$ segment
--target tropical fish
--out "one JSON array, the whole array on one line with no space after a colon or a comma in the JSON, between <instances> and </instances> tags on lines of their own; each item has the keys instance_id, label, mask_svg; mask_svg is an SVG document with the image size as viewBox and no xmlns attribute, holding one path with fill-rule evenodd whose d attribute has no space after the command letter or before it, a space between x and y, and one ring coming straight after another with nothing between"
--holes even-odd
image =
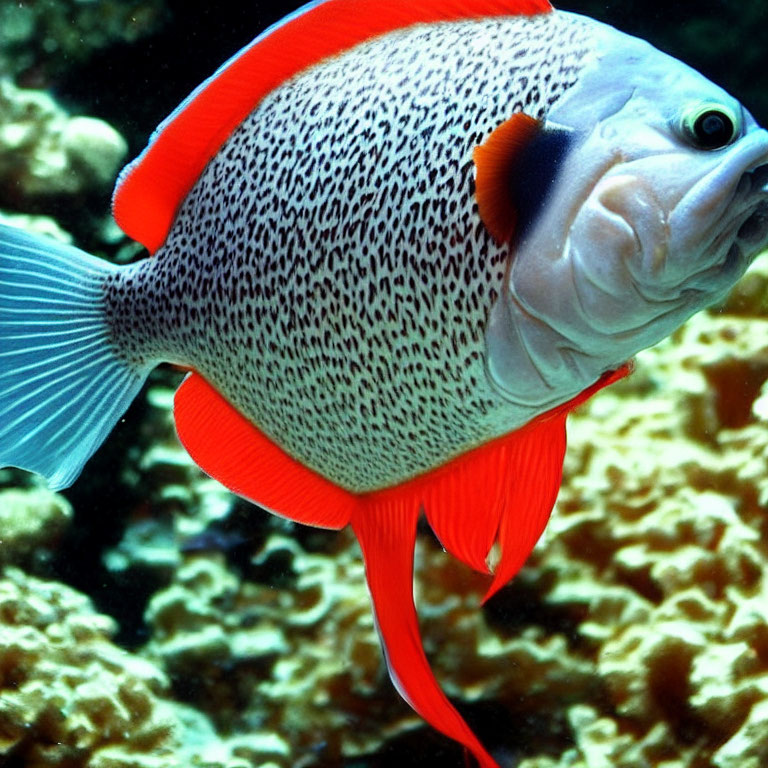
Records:
<instances>
[{"instance_id":1,"label":"tropical fish","mask_svg":"<svg viewBox=\"0 0 768 768\"><path fill-rule=\"evenodd\" d=\"M768 135L736 100L699 74L646 43L582 16L553 11L546 0L319 0L274 25L219 69L165 120L139 158L124 170L115 189L114 215L125 232L148 248L154 258L119 267L77 250L3 226L0 233L0 463L41 473L55 489L71 484L158 363L170 362L190 370L174 398L177 433L196 463L234 492L294 521L329 528L352 526L362 549L375 615L391 677L405 700L432 725L468 748L483 768L497 765L438 687L421 646L412 592L414 540L421 510L446 549L474 569L488 573L491 549L497 554L490 596L521 567L544 527L560 486L567 412L629 371L628 360L729 290L768 239Z\"/></svg>"}]
</instances>

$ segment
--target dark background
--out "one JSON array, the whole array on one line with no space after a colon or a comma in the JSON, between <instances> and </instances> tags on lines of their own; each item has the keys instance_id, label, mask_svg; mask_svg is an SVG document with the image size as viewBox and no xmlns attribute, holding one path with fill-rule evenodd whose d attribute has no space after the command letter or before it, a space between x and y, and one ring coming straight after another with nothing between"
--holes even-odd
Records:
<instances>
[{"instance_id":1,"label":"dark background","mask_svg":"<svg viewBox=\"0 0 768 768\"><path fill-rule=\"evenodd\" d=\"M300 3L251 0L217 0L211 3L190 3L186 0L168 0L169 14L157 33L133 43L114 45L67 72L63 78L51 84L58 97L77 111L101 117L115 125L130 140L132 156L142 149L150 132L189 92L262 29L296 7ZM765 0L674 2L667 0L579 0L557 4L558 9L580 12L611 24L624 31L643 37L669 53L682 59L738 97L764 126L768 121L768 95L765 84L768 56L765 45L768 5Z\"/></svg>"}]
</instances>

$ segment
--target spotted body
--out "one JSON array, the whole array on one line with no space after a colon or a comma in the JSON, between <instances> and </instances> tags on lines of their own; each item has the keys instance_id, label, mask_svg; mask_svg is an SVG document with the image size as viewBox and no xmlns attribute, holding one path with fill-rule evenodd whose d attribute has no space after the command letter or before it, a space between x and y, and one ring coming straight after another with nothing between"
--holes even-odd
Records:
<instances>
[{"instance_id":1,"label":"spotted body","mask_svg":"<svg viewBox=\"0 0 768 768\"><path fill-rule=\"evenodd\" d=\"M125 410L154 366L167 361L190 369L174 398L178 437L197 463L234 492L294 521L334 529L351 526L360 544L376 620L391 677L405 700L431 724L470 751L482 768L499 767L439 688L421 646L413 597L413 550L422 513L446 550L477 571L494 574L486 598L494 594L518 572L543 530L559 490L569 410L630 371L627 361L725 293L768 242L768 135L737 101L699 74L647 44L587 18L552 11L547 0L315 0L257 38L200 86L160 127L143 153L121 173L114 199L115 220L154 257L120 267L0 224L0 463L40 472L56 488L70 484Z\"/></svg>"},{"instance_id":2,"label":"spotted body","mask_svg":"<svg viewBox=\"0 0 768 768\"><path fill-rule=\"evenodd\" d=\"M295 457L345 487L357 491L393 485L522 424L536 414L507 402L492 389L485 373L485 331L488 313L501 291L510 256L510 246L495 244L477 213L472 150L513 113L522 111L539 120L574 82L590 51L589 24L577 17L549 15L443 23L392 32L310 69L273 91L236 130L208 166L181 206L168 238L154 258L115 278L109 286L110 321L119 347L148 360L174 359L203 373L238 409Z\"/></svg>"}]
</instances>

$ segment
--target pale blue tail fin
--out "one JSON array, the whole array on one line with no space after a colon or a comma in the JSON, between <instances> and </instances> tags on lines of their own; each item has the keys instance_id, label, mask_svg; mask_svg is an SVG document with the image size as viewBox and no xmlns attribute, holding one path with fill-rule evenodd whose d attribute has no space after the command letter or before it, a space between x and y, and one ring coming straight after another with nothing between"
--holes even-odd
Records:
<instances>
[{"instance_id":1,"label":"pale blue tail fin","mask_svg":"<svg viewBox=\"0 0 768 768\"><path fill-rule=\"evenodd\" d=\"M13 466L43 474L54 489L70 486L138 392L149 370L138 370L119 356L111 341L103 304L103 282L117 267L57 241L39 238L14 228L0 225L0 467Z\"/></svg>"}]
</instances>

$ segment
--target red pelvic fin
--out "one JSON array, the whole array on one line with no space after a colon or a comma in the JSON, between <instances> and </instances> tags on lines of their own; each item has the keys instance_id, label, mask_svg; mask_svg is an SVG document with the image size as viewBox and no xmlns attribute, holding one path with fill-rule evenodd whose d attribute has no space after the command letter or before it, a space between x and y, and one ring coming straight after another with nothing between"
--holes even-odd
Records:
<instances>
[{"instance_id":1,"label":"red pelvic fin","mask_svg":"<svg viewBox=\"0 0 768 768\"><path fill-rule=\"evenodd\" d=\"M235 493L293 521L324 528L339 529L348 523L352 512L359 504L358 498L306 467L283 451L245 418L197 373L192 373L184 381L174 397L174 415L180 440L196 463L206 472Z\"/></svg>"},{"instance_id":2,"label":"red pelvic fin","mask_svg":"<svg viewBox=\"0 0 768 768\"><path fill-rule=\"evenodd\" d=\"M441 690L431 671L422 646L413 599L413 556L418 516L423 505L430 523L446 548L473 568L487 572L486 558L495 539L500 544L500 559L486 600L517 572L534 546L547 521L559 487L565 443L565 421L568 413L602 388L628 374L629 364L604 376L572 400L540 416L517 431L464 454L430 472L392 488L356 495L344 490L296 461L261 433L196 372L187 377L175 396L175 416L180 439L198 465L234 492L294 521L321 527L339 528L350 522L361 546L376 620L392 680L403 697L431 725L470 750L482 768L499 768Z\"/></svg>"},{"instance_id":3,"label":"red pelvic fin","mask_svg":"<svg viewBox=\"0 0 768 768\"><path fill-rule=\"evenodd\" d=\"M547 0L350 0L325 0L309 3L268 29L226 63L197 89L162 123L141 155L124 169L116 187L113 202L114 215L122 230L153 252L164 242L179 206L207 164L233 131L269 92L291 77L323 59L340 53L372 37L414 24L503 15L530 15L549 12L553 9Z\"/></svg>"},{"instance_id":4,"label":"red pelvic fin","mask_svg":"<svg viewBox=\"0 0 768 768\"><path fill-rule=\"evenodd\" d=\"M353 514L351 523L360 544L365 563L367 580L372 600L375 618L391 678L398 691L414 710L436 729L465 746L475 757L481 768L498 768L497 764L479 742L461 716L443 693L433 675L423 649L413 599L413 560L419 505L415 497L407 500L400 495L384 492L369 495L366 504Z\"/></svg>"},{"instance_id":5,"label":"red pelvic fin","mask_svg":"<svg viewBox=\"0 0 768 768\"><path fill-rule=\"evenodd\" d=\"M501 451L504 457L506 488L497 539L501 555L494 569L494 579L484 598L484 603L510 580L523 565L545 528L560 488L566 443L566 431L565 426L567 411L562 411L546 419L536 420L515 433L506 440Z\"/></svg>"},{"instance_id":6,"label":"red pelvic fin","mask_svg":"<svg viewBox=\"0 0 768 768\"><path fill-rule=\"evenodd\" d=\"M476 571L490 573L486 558L496 538L503 507L509 468L504 446L508 438L503 438L462 455L443 467L441 472L430 473L420 494L428 522L445 549Z\"/></svg>"},{"instance_id":7,"label":"red pelvic fin","mask_svg":"<svg viewBox=\"0 0 768 768\"><path fill-rule=\"evenodd\" d=\"M499 558L494 568L494 578L483 600L487 601L515 575L525 562L546 526L561 485L563 461L566 447L566 419L569 413L601 389L628 375L632 364L627 364L614 371L606 373L595 383L567 402L542 415L515 432L498 441L503 456L498 463L506 463L505 482L499 528L496 540L499 547Z\"/></svg>"},{"instance_id":8,"label":"red pelvic fin","mask_svg":"<svg viewBox=\"0 0 768 768\"><path fill-rule=\"evenodd\" d=\"M515 167L521 154L541 129L541 122L523 113L517 113L508 120L496 128L484 143L474 149L473 158L476 168L475 191L480 217L488 230L498 244L510 243L515 232L518 218L515 202L512 198L512 180L515 173Z\"/></svg>"},{"instance_id":9,"label":"red pelvic fin","mask_svg":"<svg viewBox=\"0 0 768 768\"><path fill-rule=\"evenodd\" d=\"M464 454L433 471L390 490L390 494L414 494L423 504L428 521L440 541L449 552L477 571L489 572L488 557L495 542L499 548L499 558L494 567L494 579L486 596L487 600L509 581L524 563L544 529L559 491L566 440L565 424L568 413L600 389L627 375L630 369L628 365L604 376L573 399L538 417L519 429Z\"/></svg>"}]
</instances>

